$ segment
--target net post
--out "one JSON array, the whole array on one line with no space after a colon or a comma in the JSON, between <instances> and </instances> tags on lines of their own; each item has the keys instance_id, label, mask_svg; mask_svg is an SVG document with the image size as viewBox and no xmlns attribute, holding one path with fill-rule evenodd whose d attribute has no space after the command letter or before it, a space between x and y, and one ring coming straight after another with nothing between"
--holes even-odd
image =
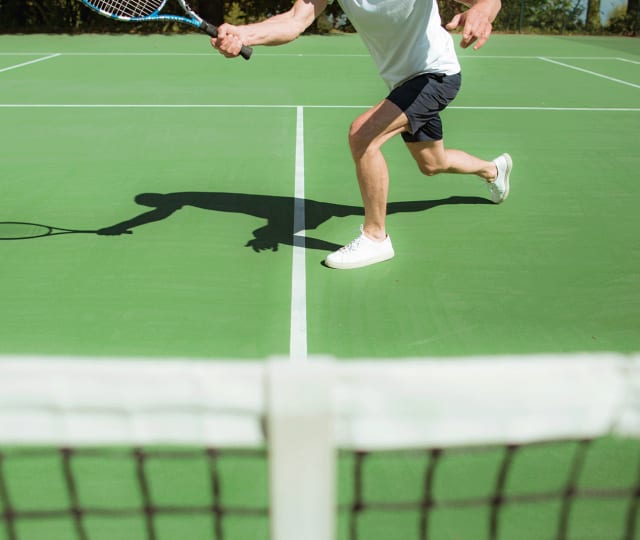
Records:
<instances>
[{"instance_id":1,"label":"net post","mask_svg":"<svg viewBox=\"0 0 640 540\"><path fill-rule=\"evenodd\" d=\"M271 540L333 540L335 528L335 490L336 458L335 454L330 362L314 359L313 363L297 363L284 360L273 360L269 362L267 374L267 434L269 449Z\"/></svg>"}]
</instances>

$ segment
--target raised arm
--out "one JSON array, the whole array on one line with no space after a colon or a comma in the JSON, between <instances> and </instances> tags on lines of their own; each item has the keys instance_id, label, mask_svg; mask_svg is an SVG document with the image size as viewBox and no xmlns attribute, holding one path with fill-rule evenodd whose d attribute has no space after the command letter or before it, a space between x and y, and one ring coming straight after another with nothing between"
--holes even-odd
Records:
<instances>
[{"instance_id":1,"label":"raised arm","mask_svg":"<svg viewBox=\"0 0 640 540\"><path fill-rule=\"evenodd\" d=\"M446 26L447 29L453 30L461 26L463 27L463 36L460 44L463 49L477 41L473 48L476 50L483 46L490 36L492 29L492 24L501 9L501 0L456 0L470 8L464 12L456 14Z\"/></svg>"},{"instance_id":2,"label":"raised arm","mask_svg":"<svg viewBox=\"0 0 640 540\"><path fill-rule=\"evenodd\" d=\"M242 45L250 46L261 45L278 45L290 42L297 38L315 19L325 8L328 0L296 0L291 9L286 12L257 23L239 26L224 24L218 27L218 37L210 39L213 47L226 57L233 57L238 56Z\"/></svg>"}]
</instances>

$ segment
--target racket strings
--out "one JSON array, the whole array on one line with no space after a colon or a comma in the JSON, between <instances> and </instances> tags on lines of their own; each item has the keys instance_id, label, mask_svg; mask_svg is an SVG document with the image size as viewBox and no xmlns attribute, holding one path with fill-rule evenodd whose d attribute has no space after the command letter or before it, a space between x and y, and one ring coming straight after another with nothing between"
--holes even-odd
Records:
<instances>
[{"instance_id":1,"label":"racket strings","mask_svg":"<svg viewBox=\"0 0 640 540\"><path fill-rule=\"evenodd\" d=\"M155 13L161 9L167 0L91 0L91 4L97 9L116 17L132 18L137 17L146 17Z\"/></svg>"}]
</instances>

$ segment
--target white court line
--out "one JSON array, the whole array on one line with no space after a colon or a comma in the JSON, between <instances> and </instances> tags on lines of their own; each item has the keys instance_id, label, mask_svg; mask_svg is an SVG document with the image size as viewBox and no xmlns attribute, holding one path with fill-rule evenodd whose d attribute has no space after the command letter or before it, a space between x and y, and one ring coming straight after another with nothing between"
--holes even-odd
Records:
<instances>
[{"instance_id":1,"label":"white court line","mask_svg":"<svg viewBox=\"0 0 640 540\"><path fill-rule=\"evenodd\" d=\"M20 104L0 103L0 108L27 109L31 108L70 109L217 109L221 108L238 109L257 109L262 108L267 109L271 108L278 109L297 109L301 107L308 109L368 109L374 105L298 105L276 104L41 104ZM455 110L520 111L541 111L562 112L566 111L591 112L640 112L640 107L548 107L526 106L448 106L446 110Z\"/></svg>"},{"instance_id":2,"label":"white court line","mask_svg":"<svg viewBox=\"0 0 640 540\"><path fill-rule=\"evenodd\" d=\"M571 112L575 111L582 112L640 112L640 107L546 107L524 106L450 106L446 109L475 110L487 110L540 111L563 112Z\"/></svg>"},{"instance_id":3,"label":"white court line","mask_svg":"<svg viewBox=\"0 0 640 540\"><path fill-rule=\"evenodd\" d=\"M106 104L102 103L88 104L0 104L0 108L77 108L81 109L86 108L114 108L153 109L157 108L176 109L224 108L284 108L289 109L296 108L296 105L278 104L150 104L146 103L140 104Z\"/></svg>"},{"instance_id":4,"label":"white court line","mask_svg":"<svg viewBox=\"0 0 640 540\"><path fill-rule=\"evenodd\" d=\"M210 52L172 52L168 51L158 52L105 52L101 51L87 52L23 52L18 51L14 52L0 52L0 56L74 56L78 57L87 56L129 56L133 57L142 56L156 56L181 57L198 56L224 59L221 55ZM365 53L319 53L315 54L307 53L276 53L262 52L259 56L272 58L281 57L327 57L334 58L338 57L353 58L371 57ZM606 56L547 56L543 58L559 60L596 60L619 61L640 64L640 62L620 57ZM541 56L529 55L493 55L473 54L469 55L459 54L458 59L510 59L539 60Z\"/></svg>"},{"instance_id":5,"label":"white court line","mask_svg":"<svg viewBox=\"0 0 640 540\"><path fill-rule=\"evenodd\" d=\"M636 61L620 57L618 57L615 59L624 62L640 65L640 61Z\"/></svg>"},{"instance_id":6,"label":"white court line","mask_svg":"<svg viewBox=\"0 0 640 540\"><path fill-rule=\"evenodd\" d=\"M204 56L224 60L223 56L213 52L204 52L200 53L192 52L66 52L64 53L56 53L57 55L74 56L129 56L133 57L142 56L156 56L160 57L165 56ZM337 57L354 58L370 57L370 54L325 53L314 54L312 53L262 53L258 56L271 58L278 57L328 57L333 58ZM0 56L48 55L53 53L42 52L42 53L27 52L23 53L17 52L0 52Z\"/></svg>"},{"instance_id":7,"label":"white court line","mask_svg":"<svg viewBox=\"0 0 640 540\"><path fill-rule=\"evenodd\" d=\"M515 59L538 60L542 57L538 56L526 55L488 55L477 54L473 55L458 55L458 58L475 59ZM636 62L619 57L605 56L547 56L543 58L548 58L558 60L598 60L621 61L626 61L636 63Z\"/></svg>"},{"instance_id":8,"label":"white court line","mask_svg":"<svg viewBox=\"0 0 640 540\"><path fill-rule=\"evenodd\" d=\"M169 52L66 52L62 53L42 52L0 52L0 56L38 56L53 55L76 56L209 56L216 57L222 55L215 55L210 52L206 53L191 53Z\"/></svg>"},{"instance_id":9,"label":"white court line","mask_svg":"<svg viewBox=\"0 0 640 540\"><path fill-rule=\"evenodd\" d=\"M305 174L304 163L304 108L299 105L296 109L297 117L296 126L295 171L295 191L293 237L293 252L292 275L290 336L290 359L295 362L306 361L307 357L307 330L306 307L306 282L305 233L304 178Z\"/></svg>"},{"instance_id":10,"label":"white court line","mask_svg":"<svg viewBox=\"0 0 640 540\"><path fill-rule=\"evenodd\" d=\"M55 53L44 57L35 59L30 61L15 65L0 69L0 73L15 69L36 63L43 61L60 56L60 53Z\"/></svg>"},{"instance_id":11,"label":"white court line","mask_svg":"<svg viewBox=\"0 0 640 540\"><path fill-rule=\"evenodd\" d=\"M635 84L630 82L615 78L611 77L589 70L578 67L551 59L547 57L539 57L539 59L548 62L562 66L571 69L582 72L602 78L615 82L630 86L636 88L640 88L640 85Z\"/></svg>"}]
</instances>

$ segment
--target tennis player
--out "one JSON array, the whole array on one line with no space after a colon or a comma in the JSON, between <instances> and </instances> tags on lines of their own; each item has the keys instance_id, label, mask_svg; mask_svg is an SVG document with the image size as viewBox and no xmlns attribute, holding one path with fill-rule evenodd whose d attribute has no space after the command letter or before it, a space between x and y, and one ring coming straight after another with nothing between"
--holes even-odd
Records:
<instances>
[{"instance_id":1,"label":"tennis player","mask_svg":"<svg viewBox=\"0 0 640 540\"><path fill-rule=\"evenodd\" d=\"M492 30L492 24L501 7L501 0L461 0L470 9L457 13L443 29L436 0L337 0L363 40L390 92L386 98L354 120L350 128L349 143L364 206L365 219L358 238L327 256L325 263L328 267L343 269L358 268L390 259L395 254L385 224L389 179L388 169L381 150L383 143L400 134L421 172L429 176L441 173L475 174L488 185L491 200L498 205L509 195L509 178L512 167L511 157L505 153L489 162L460 150L445 148L440 112L454 99L461 85L460 67L449 30L462 27L461 47L481 48L487 40ZM218 29L218 37L211 40L213 47L227 57L237 57L242 45L275 45L287 43L298 37L326 7L328 0L296 0L290 10L254 24L238 26L223 24Z\"/></svg>"}]
</instances>

